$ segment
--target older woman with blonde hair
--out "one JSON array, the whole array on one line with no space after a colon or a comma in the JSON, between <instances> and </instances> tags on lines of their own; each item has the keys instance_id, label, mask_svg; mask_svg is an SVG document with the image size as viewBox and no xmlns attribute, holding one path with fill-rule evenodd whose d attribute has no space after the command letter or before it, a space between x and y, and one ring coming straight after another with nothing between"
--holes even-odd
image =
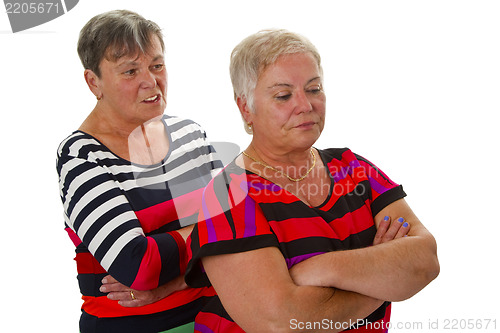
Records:
<instances>
[{"instance_id":1,"label":"older woman with blonde hair","mask_svg":"<svg viewBox=\"0 0 500 333\"><path fill-rule=\"evenodd\" d=\"M214 155L214 150L207 141L203 129L193 121L163 114L166 106L167 80L162 33L157 24L133 12L120 9L95 16L82 28L78 44L78 53L83 64L86 83L97 100L96 105L78 129L60 143L57 157L60 191L67 231L76 248L78 280L83 300L80 333L99 332L162 332L173 329L177 332L192 332L194 318L204 303L205 299L214 293L208 288L187 288L183 276L187 264L186 239L197 219L197 209L202 190L222 164Z\"/></svg>"},{"instance_id":2,"label":"older woman with blonde hair","mask_svg":"<svg viewBox=\"0 0 500 333\"><path fill-rule=\"evenodd\" d=\"M319 149L313 146L324 128L326 104L320 55L314 46L302 36L283 30L266 30L248 37L233 50L230 68L235 98L247 131L253 135L250 145L209 184L205 190L198 223L191 234L190 247L192 256L186 274L186 282L193 287L213 286L217 293L196 318L195 332L236 332L341 331L346 329L375 332L385 332L390 319L391 302L404 300L414 295L436 277L439 271L435 240L406 203L404 190L369 161L346 148Z\"/></svg>"}]
</instances>

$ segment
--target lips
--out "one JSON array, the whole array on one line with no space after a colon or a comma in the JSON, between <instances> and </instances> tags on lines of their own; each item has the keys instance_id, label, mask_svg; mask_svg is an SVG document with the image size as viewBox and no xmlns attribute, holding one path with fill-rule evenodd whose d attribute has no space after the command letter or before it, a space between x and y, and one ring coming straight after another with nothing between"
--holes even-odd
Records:
<instances>
[{"instance_id":1,"label":"lips","mask_svg":"<svg viewBox=\"0 0 500 333\"><path fill-rule=\"evenodd\" d=\"M295 127L297 128L310 127L316 124L315 122L311 121L309 122L305 122L298 125Z\"/></svg>"},{"instance_id":2,"label":"lips","mask_svg":"<svg viewBox=\"0 0 500 333\"><path fill-rule=\"evenodd\" d=\"M147 98L142 101L144 103L154 103L158 102L161 98L161 94L157 94L152 96L151 96Z\"/></svg>"}]
</instances>

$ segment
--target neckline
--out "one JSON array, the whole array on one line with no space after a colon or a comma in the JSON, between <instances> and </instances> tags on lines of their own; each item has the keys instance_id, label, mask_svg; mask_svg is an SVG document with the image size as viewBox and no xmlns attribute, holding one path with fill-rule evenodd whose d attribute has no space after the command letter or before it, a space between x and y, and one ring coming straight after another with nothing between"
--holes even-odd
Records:
<instances>
[{"instance_id":1,"label":"neckline","mask_svg":"<svg viewBox=\"0 0 500 333\"><path fill-rule=\"evenodd\" d=\"M91 138L96 141L110 153L118 159L131 165L144 168L151 168L163 165L168 159L171 155L172 151L172 140L170 131L168 129L168 124L166 123L167 115L163 115L161 118L167 138L169 142L169 147L168 151L165 156L162 160L156 163L152 164L142 164L133 162L122 157L113 152L111 149L94 136L84 131L78 129L73 133L81 133Z\"/></svg>"},{"instance_id":2,"label":"neckline","mask_svg":"<svg viewBox=\"0 0 500 333\"><path fill-rule=\"evenodd\" d=\"M333 187L335 182L332 176L328 171L327 162L325 159L322 151L313 147L318 153L325 167L325 171L327 175L330 180L330 187L328 195L325 199L320 205L316 206L312 206L302 200L294 194L290 192L286 189L270 180L261 176L254 172L245 168L243 168L236 164L236 158L232 162L233 166L243 171L247 174L252 174L266 182L270 183L292 196L309 208L320 209L327 204L330 200L332 196L333 192Z\"/></svg>"}]
</instances>

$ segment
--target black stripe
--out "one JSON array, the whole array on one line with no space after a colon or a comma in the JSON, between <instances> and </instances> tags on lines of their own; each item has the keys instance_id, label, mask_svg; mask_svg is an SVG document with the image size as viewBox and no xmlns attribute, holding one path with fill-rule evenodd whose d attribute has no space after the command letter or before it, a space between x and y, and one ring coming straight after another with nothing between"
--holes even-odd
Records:
<instances>
[{"instance_id":1,"label":"black stripe","mask_svg":"<svg viewBox=\"0 0 500 333\"><path fill-rule=\"evenodd\" d=\"M379 196L373 201L371 205L372 211L373 216L377 215L381 210L390 204L402 198L406 197L406 193L404 191L401 185L400 186L390 189Z\"/></svg>"},{"instance_id":2,"label":"black stripe","mask_svg":"<svg viewBox=\"0 0 500 333\"><path fill-rule=\"evenodd\" d=\"M203 307L207 301L207 297L201 297L191 302L173 309L157 313L146 315L128 316L113 318L98 318L88 314L82 310L82 315L80 319L80 333L156 333L177 327L194 321L194 318Z\"/></svg>"}]
</instances>

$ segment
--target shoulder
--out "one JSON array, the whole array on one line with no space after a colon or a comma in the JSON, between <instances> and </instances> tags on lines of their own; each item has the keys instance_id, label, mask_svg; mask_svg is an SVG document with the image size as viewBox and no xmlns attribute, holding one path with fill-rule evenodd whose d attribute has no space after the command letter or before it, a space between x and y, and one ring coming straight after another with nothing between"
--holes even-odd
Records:
<instances>
[{"instance_id":1,"label":"shoulder","mask_svg":"<svg viewBox=\"0 0 500 333\"><path fill-rule=\"evenodd\" d=\"M75 131L60 143L57 151L56 166L59 172L63 167L72 169L75 165L79 165L85 162L89 162L92 164L119 165L126 164L126 161L122 160L111 152L107 147L94 137L82 131Z\"/></svg>"},{"instance_id":2,"label":"shoulder","mask_svg":"<svg viewBox=\"0 0 500 333\"><path fill-rule=\"evenodd\" d=\"M325 164L331 165L335 165L352 166L358 161L360 156L351 151L349 148L343 147L345 148L338 148L318 149L319 152Z\"/></svg>"},{"instance_id":3,"label":"shoulder","mask_svg":"<svg viewBox=\"0 0 500 333\"><path fill-rule=\"evenodd\" d=\"M179 117L177 116L163 115L162 119L170 130L180 129L186 127L194 128L197 129L202 130L201 126L193 120L186 118Z\"/></svg>"},{"instance_id":4,"label":"shoulder","mask_svg":"<svg viewBox=\"0 0 500 333\"><path fill-rule=\"evenodd\" d=\"M368 165L372 167L376 166L367 159L361 155L352 151L351 149L347 148L329 148L327 149L318 149L318 150L323 158L327 163L340 163L345 165L349 165L352 167L358 166L359 164L363 166Z\"/></svg>"},{"instance_id":5,"label":"shoulder","mask_svg":"<svg viewBox=\"0 0 500 333\"><path fill-rule=\"evenodd\" d=\"M101 150L104 146L96 139L90 135L81 131L75 131L61 142L58 147L57 154L58 158L65 156L70 156L77 157L82 155L82 149L86 148L89 149L97 149L99 146Z\"/></svg>"}]
</instances>

